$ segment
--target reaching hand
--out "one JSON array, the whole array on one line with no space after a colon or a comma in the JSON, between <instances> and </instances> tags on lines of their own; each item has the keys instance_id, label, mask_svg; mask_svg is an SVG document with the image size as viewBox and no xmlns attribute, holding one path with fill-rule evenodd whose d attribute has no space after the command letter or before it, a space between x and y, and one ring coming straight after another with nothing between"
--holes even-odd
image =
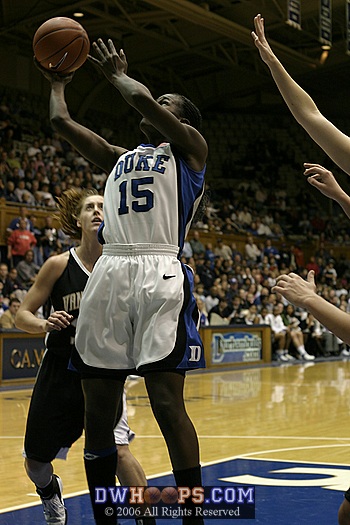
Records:
<instances>
[{"instance_id":1,"label":"reaching hand","mask_svg":"<svg viewBox=\"0 0 350 525\"><path fill-rule=\"evenodd\" d=\"M108 80L112 82L113 78L127 73L128 64L123 50L121 49L118 55L113 42L111 39L108 39L108 48L105 44L102 39L98 39L98 41L93 43L93 47L99 58L98 60L90 55L88 55L89 60L93 62L104 74Z\"/></svg>"},{"instance_id":2,"label":"reaching hand","mask_svg":"<svg viewBox=\"0 0 350 525\"><path fill-rule=\"evenodd\" d=\"M61 74L56 72L52 72L42 67L38 61L37 60L35 56L34 55L33 61L34 59L34 64L48 81L52 84L54 82L59 82L65 85L69 83L72 79L74 75L74 72L66 74Z\"/></svg>"},{"instance_id":3,"label":"reaching hand","mask_svg":"<svg viewBox=\"0 0 350 525\"><path fill-rule=\"evenodd\" d=\"M308 182L326 196L333 199L336 199L336 197L342 190L331 171L317 164L309 163L304 163L305 170L304 175L308 177Z\"/></svg>"},{"instance_id":4,"label":"reaching hand","mask_svg":"<svg viewBox=\"0 0 350 525\"><path fill-rule=\"evenodd\" d=\"M260 53L262 60L267 63L275 56L267 41L265 36L264 25L264 19L259 13L254 19L255 33L253 30L251 33L254 42Z\"/></svg>"},{"instance_id":5,"label":"reaching hand","mask_svg":"<svg viewBox=\"0 0 350 525\"><path fill-rule=\"evenodd\" d=\"M308 299L316 294L316 289L313 270L308 271L307 280L302 279L300 276L294 273L279 276L276 281L276 285L270 290L274 293L279 293L291 303L302 308L305 308Z\"/></svg>"}]
</instances>

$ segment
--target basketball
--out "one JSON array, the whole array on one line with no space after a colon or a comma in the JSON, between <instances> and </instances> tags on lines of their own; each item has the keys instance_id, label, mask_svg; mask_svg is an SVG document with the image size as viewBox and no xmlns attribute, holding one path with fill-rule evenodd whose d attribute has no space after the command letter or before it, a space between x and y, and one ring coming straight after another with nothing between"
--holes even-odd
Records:
<instances>
[{"instance_id":1,"label":"basketball","mask_svg":"<svg viewBox=\"0 0 350 525\"><path fill-rule=\"evenodd\" d=\"M178 492L176 488L174 487L166 487L162 490L161 494L161 498L164 503L168 504L172 504L177 502L178 500Z\"/></svg>"},{"instance_id":2,"label":"basketball","mask_svg":"<svg viewBox=\"0 0 350 525\"><path fill-rule=\"evenodd\" d=\"M86 61L90 47L90 43L87 33L80 23L72 19L64 17L56 17L48 20L41 25L37 30L33 39L33 48L35 57L42 67L50 71L65 74L71 73L78 69Z\"/></svg>"},{"instance_id":3,"label":"basketball","mask_svg":"<svg viewBox=\"0 0 350 525\"><path fill-rule=\"evenodd\" d=\"M155 504L159 502L161 498L161 494L160 490L156 487L148 487L144 492L144 499L146 503L151 504Z\"/></svg>"}]
</instances>

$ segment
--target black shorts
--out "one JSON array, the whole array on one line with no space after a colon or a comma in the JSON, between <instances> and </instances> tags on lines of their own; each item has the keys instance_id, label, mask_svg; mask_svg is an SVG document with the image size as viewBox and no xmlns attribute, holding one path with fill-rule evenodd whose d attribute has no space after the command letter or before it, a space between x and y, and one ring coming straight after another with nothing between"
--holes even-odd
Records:
<instances>
[{"instance_id":1,"label":"black shorts","mask_svg":"<svg viewBox=\"0 0 350 525\"><path fill-rule=\"evenodd\" d=\"M25 437L24 450L26 457L42 462L51 462L57 455L61 448L70 447L82 434L84 426L84 400L79 373L68 370L68 360L47 350L44 356L34 387L29 409Z\"/></svg>"}]
</instances>

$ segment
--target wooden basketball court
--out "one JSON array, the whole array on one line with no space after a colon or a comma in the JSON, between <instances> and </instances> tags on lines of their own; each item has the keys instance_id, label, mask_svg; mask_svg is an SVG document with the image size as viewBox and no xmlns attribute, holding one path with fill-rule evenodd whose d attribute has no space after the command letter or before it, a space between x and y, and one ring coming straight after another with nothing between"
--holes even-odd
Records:
<instances>
[{"instance_id":1,"label":"wooden basketball court","mask_svg":"<svg viewBox=\"0 0 350 525\"><path fill-rule=\"evenodd\" d=\"M187 408L199 435L204 473L214 464L216 469L214 478L229 483L243 483L257 486L255 523L281 523L329 524L337 522L337 509L343 498L343 493L350 485L350 436L349 423L350 401L350 361L332 360L323 362L261 366L250 368L188 373L185 392ZM14 518L16 509L39 503L34 488L24 472L22 453L24 429L31 392L30 388L3 388L0 392L0 525L44 523L44 521L25 521ZM151 412L143 380L128 380L127 386L129 425L137 434L130 448L143 466L147 477L153 479L171 472L171 467L162 437ZM63 480L65 498L87 490L82 459L83 437L70 450L67 461L56 460L55 469ZM288 490L287 497L295 502L294 515L286 519L286 497L281 495L283 490ZM307 501L307 507L302 511L305 521L295 517L295 509L300 507L300 501ZM271 506L263 507L263 500L271 498ZM321 498L326 502L327 515L320 505ZM274 491L268 496L261 494L268 487ZM280 520L272 515L273 507L277 513L281 511ZM263 473L257 474L254 469L258 466ZM78 520L67 522L80 525ZM209 523L222 523L211 519Z\"/></svg>"}]
</instances>

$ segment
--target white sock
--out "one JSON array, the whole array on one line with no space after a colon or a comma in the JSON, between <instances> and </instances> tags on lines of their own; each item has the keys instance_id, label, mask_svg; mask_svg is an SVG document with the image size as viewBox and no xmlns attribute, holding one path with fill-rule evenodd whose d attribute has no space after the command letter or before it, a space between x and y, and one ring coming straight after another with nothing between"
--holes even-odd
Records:
<instances>
[{"instance_id":1,"label":"white sock","mask_svg":"<svg viewBox=\"0 0 350 525\"><path fill-rule=\"evenodd\" d=\"M301 346L297 347L297 350L301 356L305 355L307 353L305 349L304 345L299 345Z\"/></svg>"}]
</instances>

